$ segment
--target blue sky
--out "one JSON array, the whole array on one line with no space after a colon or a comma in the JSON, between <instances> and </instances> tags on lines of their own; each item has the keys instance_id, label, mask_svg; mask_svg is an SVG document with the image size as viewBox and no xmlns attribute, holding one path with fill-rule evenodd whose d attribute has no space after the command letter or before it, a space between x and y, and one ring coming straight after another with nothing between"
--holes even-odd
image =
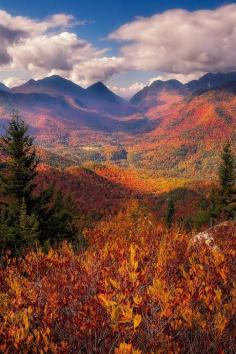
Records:
<instances>
[{"instance_id":1,"label":"blue sky","mask_svg":"<svg viewBox=\"0 0 236 354\"><path fill-rule=\"evenodd\" d=\"M42 19L56 13L69 13L82 20L91 21L90 24L79 29L77 33L85 38L92 41L98 45L101 39L121 25L132 20L138 16L150 16L156 13L165 11L170 9L183 8L192 11L200 9L213 9L224 4L231 3L235 1L208 0L184 0L180 1L172 0L171 1L161 0L76 0L0 0L0 8L5 10L14 15L19 15Z\"/></svg>"},{"instance_id":2,"label":"blue sky","mask_svg":"<svg viewBox=\"0 0 236 354\"><path fill-rule=\"evenodd\" d=\"M100 79L116 89L123 88L120 93L126 95L125 89L131 85L145 85L153 78L159 77L167 78L175 76L180 79L190 79L212 69L212 71L226 71L234 68L232 58L225 66L220 62L221 48L216 49L213 43L222 31L222 42L231 41L234 45L234 38L230 34L235 22L230 15L236 13L236 6L234 1L226 2L216 0L208 1L194 1L184 0L180 1L148 0L119 0L115 1L107 0L94 1L90 0L83 1L79 0L0 0L0 10L6 11L0 18L0 25L9 26L13 34L17 31L24 30L28 20L32 22L27 30L28 34L14 40L14 43L4 37L2 41L6 46L6 50L3 54L2 73L0 67L0 80L11 83L23 81L31 76L36 78L56 72L84 85L90 84L92 80ZM73 25L68 25L69 20L60 20L58 25L47 26L46 30L32 31L30 26L34 27L34 22L43 24L57 14L73 15ZM58 63L58 46L61 37L61 49L68 52L62 55L63 65ZM44 50L48 45L48 51L55 50L55 58L42 49L42 40L45 40ZM81 60L73 59L70 63L68 57L73 55L72 48L76 48L76 56ZM195 48L193 46L194 34L203 31L197 40ZM228 4L228 9L220 12L216 15L217 8L222 6L226 8ZM172 54L178 59L176 64L169 61ZM182 52L171 42L179 41L178 46L183 46ZM212 31L212 26L207 22L208 18L210 22L214 21L215 31ZM186 9L186 13L178 13L177 9ZM207 35L211 39L210 43L205 43ZM41 61L36 58L35 53L42 57ZM13 57L7 62L6 56ZM199 10L212 10L208 13ZM147 20L136 20L141 17ZM83 47L82 55L79 48ZM152 57L157 59L154 64ZM6 17L11 15L11 21ZM156 15L163 14L162 18ZM76 19L82 23L77 24ZM144 58L142 62L142 49ZM195 22L199 22L196 28ZM127 24L127 28L121 27ZM194 56L199 59L193 60ZM96 76L96 65L98 72ZM85 77L88 72L88 79ZM2 35L0 30L0 40Z\"/></svg>"},{"instance_id":3,"label":"blue sky","mask_svg":"<svg viewBox=\"0 0 236 354\"><path fill-rule=\"evenodd\" d=\"M204 9L206 8L213 9L218 6L231 3L234 1L206 0L194 0L196 1L184 0L179 1L173 0L169 1L163 0L118 0L114 1L108 0L102 0L98 1L94 0L50 0L46 1L30 0L0 0L1 8L10 12L14 15L24 15L37 18L44 17L59 12L72 13L76 16L89 20L91 19L96 21L100 29L102 23L107 33L124 22L132 20L135 16L149 16L157 12L162 12L169 9L180 8L184 8L190 10Z\"/></svg>"}]
</instances>

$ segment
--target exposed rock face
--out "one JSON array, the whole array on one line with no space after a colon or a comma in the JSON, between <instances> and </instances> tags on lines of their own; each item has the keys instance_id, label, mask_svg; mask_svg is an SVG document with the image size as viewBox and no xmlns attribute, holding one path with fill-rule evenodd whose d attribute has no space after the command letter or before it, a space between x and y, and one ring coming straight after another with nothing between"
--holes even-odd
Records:
<instances>
[{"instance_id":1,"label":"exposed rock face","mask_svg":"<svg viewBox=\"0 0 236 354\"><path fill-rule=\"evenodd\" d=\"M195 243L196 242L203 242L207 245L213 247L222 246L222 245L226 246L230 246L236 249L236 221L231 220L233 221L227 221L223 222L195 235L193 239Z\"/></svg>"}]
</instances>

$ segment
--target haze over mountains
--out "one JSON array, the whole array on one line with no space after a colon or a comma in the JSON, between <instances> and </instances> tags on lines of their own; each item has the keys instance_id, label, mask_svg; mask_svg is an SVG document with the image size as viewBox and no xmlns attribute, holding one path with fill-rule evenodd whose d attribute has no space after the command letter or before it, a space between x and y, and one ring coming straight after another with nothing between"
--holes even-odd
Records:
<instances>
[{"instance_id":1,"label":"haze over mountains","mask_svg":"<svg viewBox=\"0 0 236 354\"><path fill-rule=\"evenodd\" d=\"M117 149L121 146L127 149L129 161L137 166L141 165L156 170L162 170L172 174L183 174L187 173L186 163L194 171L200 172L211 167L204 166L204 160L208 160L212 154L212 146L218 145L226 139L235 139L236 115L236 72L228 73L207 74L197 80L184 84L176 80L156 81L137 93L128 101L120 97L107 88L102 82L98 82L85 89L74 83L59 76L53 76L38 80L31 80L20 86L9 89L4 85L0 85L0 105L1 119L8 119L12 110L16 109L29 124L39 143L47 146L54 147L58 152L58 147L77 148L89 148L107 158L104 148ZM81 155L81 149L74 154Z\"/></svg>"}]
</instances>

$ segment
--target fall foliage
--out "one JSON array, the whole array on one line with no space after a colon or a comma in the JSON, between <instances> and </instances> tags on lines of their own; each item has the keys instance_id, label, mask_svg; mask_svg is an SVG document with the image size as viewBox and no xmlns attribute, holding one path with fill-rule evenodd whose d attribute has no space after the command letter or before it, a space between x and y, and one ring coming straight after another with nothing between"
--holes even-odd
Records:
<instances>
[{"instance_id":1,"label":"fall foliage","mask_svg":"<svg viewBox=\"0 0 236 354\"><path fill-rule=\"evenodd\" d=\"M49 185L53 183L60 194L55 196L50 205L53 209L53 218L45 221L39 218L40 224L47 227L47 234L51 232L50 240L57 236L57 243L48 244L43 230L34 247L25 247L20 257L15 257L14 249L5 250L0 266L0 353L96 353L132 354L169 353L235 353L236 319L236 254L235 221L226 221L206 230L207 226L199 234L193 229L187 232L180 220L183 215L193 215L202 194L207 191L207 184L175 178L166 179L152 177L145 172L138 174L135 169L116 167L112 165L88 167L68 167L63 170L40 164L36 172L34 193L30 194L33 199L46 193ZM59 222L64 220L64 206L60 195L71 195L66 207L70 210L70 202L76 206L73 222L86 242L86 248L78 250L67 232L59 233L62 228ZM27 205L23 202L19 214L19 226L25 235L34 229L27 217ZM21 240L21 234L17 233L15 241ZM235 180L230 180L230 186L234 189ZM5 232L1 223L1 235Z\"/></svg>"},{"instance_id":2,"label":"fall foliage","mask_svg":"<svg viewBox=\"0 0 236 354\"><path fill-rule=\"evenodd\" d=\"M128 203L126 211L120 213L111 220L99 222L95 228L85 231L90 246L83 253L75 253L68 244L64 243L60 248L52 249L46 254L41 251L30 252L22 259L11 259L9 255L4 258L0 273L0 304L1 310L0 325L1 351L5 353L56 353L60 352L69 353L79 352L84 353L182 353L186 352L197 353L235 353L236 270L235 265L235 227L228 232L227 243L222 242L220 233L215 232L215 246L209 247L206 243L194 240L192 234L186 234L177 229L168 231L156 221L151 214L142 210L136 201Z\"/></svg>"}]
</instances>

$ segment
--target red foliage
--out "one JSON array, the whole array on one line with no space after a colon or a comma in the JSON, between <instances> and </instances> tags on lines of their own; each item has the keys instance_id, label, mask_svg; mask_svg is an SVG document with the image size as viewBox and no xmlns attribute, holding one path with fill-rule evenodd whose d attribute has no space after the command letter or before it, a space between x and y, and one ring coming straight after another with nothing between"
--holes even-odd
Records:
<instances>
[{"instance_id":1,"label":"red foliage","mask_svg":"<svg viewBox=\"0 0 236 354\"><path fill-rule=\"evenodd\" d=\"M183 234L177 230L168 232L154 220L153 216L138 206L135 201L127 206L126 212L120 212L111 222L104 221L86 232L90 247L83 253L75 254L66 243L60 248L45 254L40 251L28 253L26 257L17 261L5 259L5 267L0 268L0 306L1 310L0 323L0 350L6 353L58 352L67 353L83 352L88 353L200 353L218 353L235 352L235 334L236 282L234 265L235 249L232 242L211 248L204 243L193 242L192 235ZM235 227L231 232L231 239L235 238Z\"/></svg>"}]
</instances>

